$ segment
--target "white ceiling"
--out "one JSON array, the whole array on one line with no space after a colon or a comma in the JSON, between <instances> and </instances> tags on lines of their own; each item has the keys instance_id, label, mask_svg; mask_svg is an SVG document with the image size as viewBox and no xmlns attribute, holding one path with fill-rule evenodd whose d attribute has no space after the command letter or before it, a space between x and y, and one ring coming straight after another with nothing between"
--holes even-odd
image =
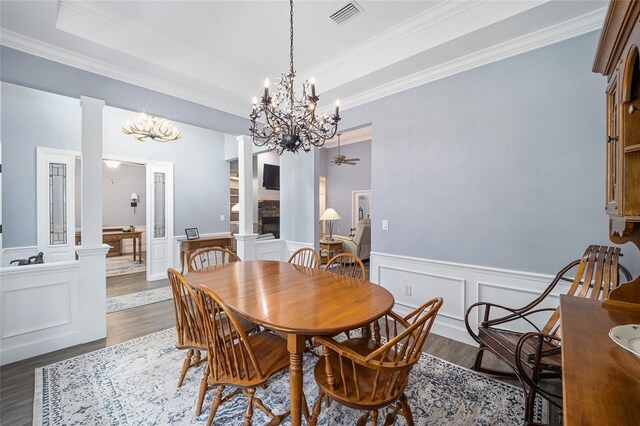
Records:
<instances>
[{"instance_id":1,"label":"white ceiling","mask_svg":"<svg viewBox=\"0 0 640 426\"><path fill-rule=\"evenodd\" d=\"M275 80L279 73L288 72L289 14L288 1L11 1L1 0L0 42L6 46L242 116L248 115L252 96L260 94L265 77ZM420 1L358 1L364 12L339 26L328 17L348 1L299 1L295 1L295 65L300 80L315 76L321 108L340 98L343 110L442 77L588 32L601 27L607 1L518 0Z\"/></svg>"}]
</instances>

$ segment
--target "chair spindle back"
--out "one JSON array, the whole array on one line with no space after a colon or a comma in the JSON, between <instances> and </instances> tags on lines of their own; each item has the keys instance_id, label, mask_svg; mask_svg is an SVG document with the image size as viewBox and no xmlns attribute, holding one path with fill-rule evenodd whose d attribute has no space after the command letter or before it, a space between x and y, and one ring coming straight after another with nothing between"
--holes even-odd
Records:
<instances>
[{"instance_id":1,"label":"chair spindle back","mask_svg":"<svg viewBox=\"0 0 640 426\"><path fill-rule=\"evenodd\" d=\"M320 263L321 263L320 258L317 252L312 248L307 247L303 247L294 252L289 259L287 263L290 263L315 269L319 269Z\"/></svg>"},{"instance_id":2,"label":"chair spindle back","mask_svg":"<svg viewBox=\"0 0 640 426\"><path fill-rule=\"evenodd\" d=\"M224 382L239 385L246 385L257 380L264 380L264 375L248 339L247 335L236 317L213 291L208 289L203 289L198 292L198 306L203 315L209 356L207 357L208 371L214 382Z\"/></svg>"},{"instance_id":3,"label":"chair spindle back","mask_svg":"<svg viewBox=\"0 0 640 426\"><path fill-rule=\"evenodd\" d=\"M209 266L226 264L228 263L241 261L241 259L233 252L227 249L219 247L206 247L198 250L191 254L189 264L189 269L192 271L196 271L205 268Z\"/></svg>"},{"instance_id":4,"label":"chair spindle back","mask_svg":"<svg viewBox=\"0 0 640 426\"><path fill-rule=\"evenodd\" d=\"M190 343L199 343L204 347L206 337L204 324L202 316L197 304L197 290L192 289L181 274L177 270L170 268L167 272L172 289L173 298L176 321L176 328L178 339L178 346L188 345Z\"/></svg>"},{"instance_id":5,"label":"chair spindle back","mask_svg":"<svg viewBox=\"0 0 640 426\"><path fill-rule=\"evenodd\" d=\"M325 270L332 273L362 280L366 280L366 270L362 261L355 255L348 253L340 253L329 260L325 266Z\"/></svg>"},{"instance_id":6,"label":"chair spindle back","mask_svg":"<svg viewBox=\"0 0 640 426\"><path fill-rule=\"evenodd\" d=\"M427 302L404 318L392 312L381 319L382 327L380 331L379 322L374 323L375 349L364 357L353 357L350 352L337 351L339 366L338 371L327 371L327 377L335 377L334 392L341 393L343 398L363 402L388 401L398 397L404 392L413 366L419 360L424 345L439 310L443 303L443 299L439 297ZM322 350L326 360L325 365L326 370L334 370L329 359L330 349L325 345Z\"/></svg>"}]
</instances>

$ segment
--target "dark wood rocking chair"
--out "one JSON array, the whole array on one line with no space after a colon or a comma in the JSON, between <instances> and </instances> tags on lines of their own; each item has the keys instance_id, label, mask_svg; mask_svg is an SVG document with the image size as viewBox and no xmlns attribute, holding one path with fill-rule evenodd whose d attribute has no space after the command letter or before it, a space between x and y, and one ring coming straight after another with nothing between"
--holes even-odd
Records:
<instances>
[{"instance_id":1,"label":"dark wood rocking chair","mask_svg":"<svg viewBox=\"0 0 640 426\"><path fill-rule=\"evenodd\" d=\"M214 355L207 358L206 377L206 390L216 389L206 425L211 425L219 406L242 392L249 399L244 415L244 425L251 425L254 405L263 411L270 419L269 425L277 425L289 414L276 415L267 408L260 399L254 396L256 388L265 385L271 376L289 366L289 353L284 339L268 331L262 331L248 335L243 329L239 320L217 295L211 289L203 289L198 291L198 306L204 319L208 351ZM235 386L235 390L223 396L226 386Z\"/></svg>"},{"instance_id":2,"label":"dark wood rocking chair","mask_svg":"<svg viewBox=\"0 0 640 426\"><path fill-rule=\"evenodd\" d=\"M395 407L387 414L385 425L394 423L399 412L404 416L409 426L414 424L413 419L405 391L411 370L422 354L422 349L438 312L443 302L442 298L435 298L425 303L413 312L404 318L392 312L374 324L374 340L367 338L354 338L341 343L326 337L315 337L316 343L322 345L323 356L315 366L314 373L319 389L319 396L314 405L309 424L314 426L318 419L324 397L344 405L367 412L357 422L358 426L365 425L369 417L377 424L378 410L395 403ZM382 338L387 342L383 344Z\"/></svg>"},{"instance_id":3,"label":"dark wood rocking chair","mask_svg":"<svg viewBox=\"0 0 640 426\"><path fill-rule=\"evenodd\" d=\"M533 422L534 403L536 395L541 395L558 408L562 409L562 396L542 387L540 382L544 379L561 378L561 332L559 308L544 308L538 307L561 281L571 282L567 295L595 299L606 299L611 291L619 285L620 272L628 281L632 276L625 267L618 263L618 258L622 255L619 248L591 245L586 250L581 259L573 261L561 270L539 297L524 307L515 309L487 302L478 302L468 308L465 318L465 325L472 338L478 342L479 347L473 367L474 370L498 376L513 377L519 380L525 392L525 423ZM488 350L508 366L510 370L497 370L482 367L483 353ZM483 318L479 325L476 333L471 324L472 313L477 308L484 308ZM551 316L542 329L538 328L531 317L544 312L551 312ZM509 329L509 324L518 321L532 328L527 332L520 332ZM491 314L496 310L502 310L501 316L491 319Z\"/></svg>"}]
</instances>

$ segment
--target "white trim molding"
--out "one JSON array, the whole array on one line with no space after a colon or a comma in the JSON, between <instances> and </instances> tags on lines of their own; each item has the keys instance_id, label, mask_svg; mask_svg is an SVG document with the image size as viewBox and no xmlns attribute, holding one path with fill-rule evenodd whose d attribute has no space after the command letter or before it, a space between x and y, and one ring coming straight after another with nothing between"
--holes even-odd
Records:
<instances>
[{"instance_id":1,"label":"white trim molding","mask_svg":"<svg viewBox=\"0 0 640 426\"><path fill-rule=\"evenodd\" d=\"M434 333L466 343L476 345L465 328L464 317L469 306L479 301L488 301L515 308L523 306L539 295L554 278L550 275L441 261L382 253L371 252L371 281L380 284L392 293L396 302L394 310L406 314L433 297L443 297L444 301L433 329ZM560 283L542 307L556 307L559 302L558 294L566 292L569 286ZM538 318L533 321L543 323L548 317L543 314ZM481 311L473 315L474 320L480 321ZM513 329L521 329L525 325L516 323Z\"/></svg>"},{"instance_id":2,"label":"white trim molding","mask_svg":"<svg viewBox=\"0 0 640 426\"><path fill-rule=\"evenodd\" d=\"M607 8L602 8L578 17L469 54L398 79L389 82L372 89L341 99L341 111L361 105L419 86L514 56L557 43L594 31L601 28Z\"/></svg>"}]
</instances>

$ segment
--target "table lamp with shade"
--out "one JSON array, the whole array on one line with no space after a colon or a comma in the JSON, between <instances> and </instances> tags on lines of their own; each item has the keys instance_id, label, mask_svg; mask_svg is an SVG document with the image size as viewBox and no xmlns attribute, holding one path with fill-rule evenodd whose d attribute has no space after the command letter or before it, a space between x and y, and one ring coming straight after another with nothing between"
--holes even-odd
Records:
<instances>
[{"instance_id":1,"label":"table lamp with shade","mask_svg":"<svg viewBox=\"0 0 640 426\"><path fill-rule=\"evenodd\" d=\"M341 220L340 216L336 210L332 208L327 208L322 214L320 218L320 220L329 222L328 223L329 231L329 240L333 242L332 230L333 232L333 222L337 220Z\"/></svg>"}]
</instances>

